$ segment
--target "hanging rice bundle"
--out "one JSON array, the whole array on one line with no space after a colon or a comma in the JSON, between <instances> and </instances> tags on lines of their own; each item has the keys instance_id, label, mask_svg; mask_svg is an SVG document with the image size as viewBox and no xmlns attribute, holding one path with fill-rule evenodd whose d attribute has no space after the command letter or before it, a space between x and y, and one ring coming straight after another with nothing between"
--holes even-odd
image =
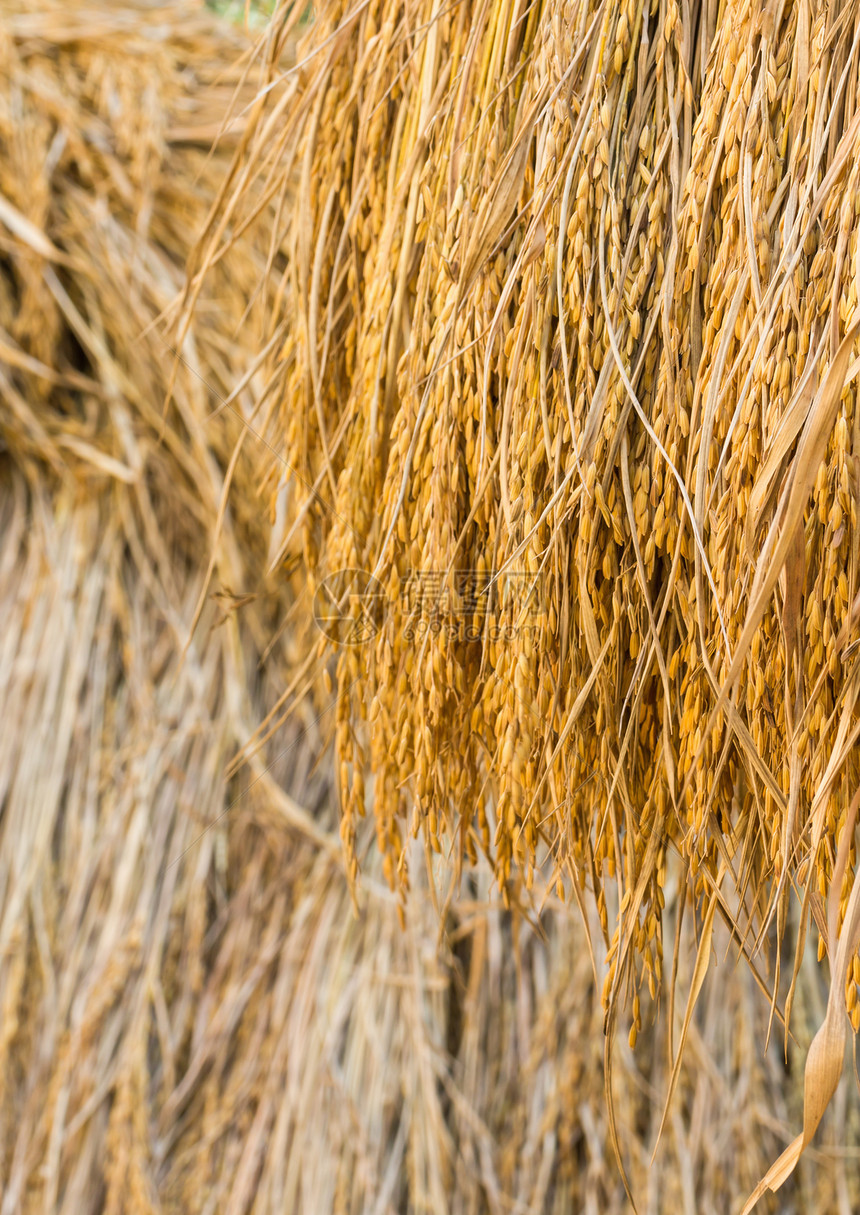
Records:
<instances>
[{"instance_id":1,"label":"hanging rice bundle","mask_svg":"<svg viewBox=\"0 0 860 1215\"><path fill-rule=\"evenodd\" d=\"M860 578L857 525L860 232L860 14L849 2L679 3L674 0L465 3L325 3L281 99L261 111L237 163L242 175L223 216L239 224L251 181L274 193L293 185L284 299L272 320L289 331L270 367L281 401L288 468L272 469L283 513L281 556L301 556L311 589L373 627L337 650L337 754L344 844L353 881L358 871L356 829L370 805L390 886L405 892L410 833L459 868L485 854L507 899L522 899L541 869L567 898L594 895L609 963L603 997L610 1029L620 1005L653 1001L664 983L663 906L671 871L702 927L691 1005L707 969L715 918L727 920L744 952L786 934L791 889L802 903L793 975L771 978L775 1002L791 1004L810 915L834 970L827 1020L810 1054L804 1132L781 1165L783 1177L811 1136L841 1071L847 1008L856 1031L860 887L853 884L860 725ZM199 257L212 262L224 239L214 232ZM275 26L287 31L296 16L284 5Z\"/></svg>"},{"instance_id":2,"label":"hanging rice bundle","mask_svg":"<svg viewBox=\"0 0 860 1215\"><path fill-rule=\"evenodd\" d=\"M317 763L336 713L330 695L312 712L299 672L309 657L285 580L265 577L271 531L256 490L276 447L274 403L255 371L269 339L264 326L282 267L270 203L256 196L259 224L223 230L231 248L207 272L190 326L179 339L165 319L184 282L184 261L222 188L244 121L227 122L245 43L194 4L70 6L62 0L28 8L3 3L0 102L0 828L0 1204L2 1215L379 1212L509 1210L625 1212L628 1204L611 1154L603 1089L600 996L577 911L549 897L537 934L491 900L492 869L483 862L460 895L442 865L431 889L415 857L415 903L405 933L373 852L363 864L363 916L353 917L326 765ZM785 1093L778 1049L758 1057L764 1011L751 973L736 971L703 1006L677 1084L675 1110L714 1112L722 1147L714 1152L711 1119L669 1129L656 1170L647 1166L662 1111L651 1094L668 1086L665 1026L617 1059L618 1123L633 1187L683 1209L697 1184L723 1209L753 1185L797 1110L797 1085ZM855 1194L848 1162L835 1151L792 1186L793 1212ZM795 1029L815 1015L815 982L801 986ZM292 527L288 497L276 512L275 555ZM768 1096L751 1116L736 1094L745 1083ZM254 71L232 109L240 114L255 97ZM736 1007L748 1030L730 1034L723 1010ZM284 706L299 702L292 721L276 730Z\"/></svg>"}]
</instances>

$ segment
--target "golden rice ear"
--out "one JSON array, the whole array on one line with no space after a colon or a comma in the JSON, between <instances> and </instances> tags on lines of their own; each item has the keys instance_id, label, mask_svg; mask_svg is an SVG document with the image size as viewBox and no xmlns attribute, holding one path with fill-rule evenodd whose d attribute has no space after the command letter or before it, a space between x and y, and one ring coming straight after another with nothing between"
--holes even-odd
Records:
<instances>
[{"instance_id":1,"label":"golden rice ear","mask_svg":"<svg viewBox=\"0 0 860 1215\"><path fill-rule=\"evenodd\" d=\"M700 931L719 913L747 957L789 931L792 882L804 885L804 911L822 921L842 811L860 777L854 709L860 640L857 546L857 423L860 134L852 25L830 7L735 1L703 8L630 2L448 7L385 0L378 12L350 2L322 6L288 105L255 114L219 219L241 226L249 182L285 189L297 169L301 211L286 218L285 288L271 322L297 335L279 385L286 460L292 468L287 535L300 537L307 571L365 570L391 591L375 636L339 652L337 755L349 872L357 874L357 823L372 812L387 880L405 898L408 835L423 834L428 855L472 863L483 849L505 900L520 882L529 890L544 866L575 878L578 905L592 900L608 954L607 1017L645 986L659 1000L666 893L691 905ZM507 610L501 588L521 576L541 600L533 616ZM496 592L473 596L462 620L447 591L461 578L483 578ZM766 997L782 1022L779 962ZM696 968L688 1024L707 968L707 949ZM401 589L418 581L425 589L417 604Z\"/></svg>"}]
</instances>

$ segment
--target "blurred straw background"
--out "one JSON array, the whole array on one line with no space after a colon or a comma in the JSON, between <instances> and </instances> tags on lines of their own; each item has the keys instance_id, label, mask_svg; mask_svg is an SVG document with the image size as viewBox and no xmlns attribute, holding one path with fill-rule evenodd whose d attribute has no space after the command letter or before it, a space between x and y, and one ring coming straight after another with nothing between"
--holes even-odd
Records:
<instances>
[{"instance_id":1,"label":"blurred straw background","mask_svg":"<svg viewBox=\"0 0 860 1215\"><path fill-rule=\"evenodd\" d=\"M284 266L278 218L285 198L260 196L255 223L229 233L225 254L207 270L189 324L175 328L187 260L231 171L264 64L291 62L292 42L271 40L255 60L246 34L196 3L15 3L0 2L0 1050L0 1213L343 1212L618 1212L629 1209L608 1136L603 1069L603 1009L579 913L540 888L526 916L504 910L487 863L462 880L415 849L405 930L373 844L373 824L358 824L363 870L357 915L344 869L330 769L333 720L315 640L295 605L303 575L270 570L285 524L268 499L278 429L259 363L269 347ZM612 1086L626 1164L640 1211L724 1212L738 1205L791 1136L802 1111L802 1057L827 998L816 965L801 970L787 1066L776 1043L765 1051L769 1000L718 932L719 967L695 1014L671 1113L653 1168L649 1164L670 1076L666 1018L619 1052ZM816 1144L768 1211L850 1211L858 1209L857 1104L845 1079ZM681 983L689 983L693 947L680 951Z\"/></svg>"}]
</instances>

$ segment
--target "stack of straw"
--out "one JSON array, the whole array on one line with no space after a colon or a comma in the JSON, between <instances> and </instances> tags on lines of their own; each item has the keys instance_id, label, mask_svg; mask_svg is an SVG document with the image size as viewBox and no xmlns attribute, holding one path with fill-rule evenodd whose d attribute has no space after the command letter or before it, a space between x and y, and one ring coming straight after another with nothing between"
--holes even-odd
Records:
<instances>
[{"instance_id":1,"label":"stack of straw","mask_svg":"<svg viewBox=\"0 0 860 1215\"><path fill-rule=\"evenodd\" d=\"M296 181L283 308L289 331L271 371L283 399L290 531L314 588L347 567L375 580L385 607L375 640L339 651L337 749L343 837L354 881L359 821L370 803L389 884L405 891L410 833L459 867L486 855L505 898L523 900L542 871L566 898L594 897L609 966L603 991L609 1037L620 1007L633 1007L632 1041L679 958L664 966L664 907L670 882L696 910L701 933L685 1028L705 975L718 919L751 958L769 938L786 939L792 888L802 903L786 979L775 957L773 1004L791 1012L810 917L834 975L826 1019L809 1058L804 1130L765 1182L778 1185L809 1141L840 1076L848 1020L860 1027L860 884L854 882L860 719L860 589L856 386L860 349L860 15L843 1L507 0L462 3L334 0L322 6L284 98L261 114L240 156L243 177L224 210L237 223L251 180L272 191ZM473 591L515 579L529 587L497 611ZM446 592L429 606L409 588L436 580ZM275 18L286 31L296 17L286 3ZM342 610L363 610L354 594Z\"/></svg>"},{"instance_id":2,"label":"stack of straw","mask_svg":"<svg viewBox=\"0 0 860 1215\"><path fill-rule=\"evenodd\" d=\"M356 920L324 766L315 765L336 714L331 696L311 709L305 692L325 680L286 579L265 574L285 553L320 574L330 518L300 478L283 479L276 405L285 379L295 386L296 362L278 360L268 384L261 370L270 350L281 352L298 262L280 245L278 215L311 221L291 230L300 249L313 240L315 212L292 207L289 190L303 180L308 193L314 163L299 175L279 160L284 121L301 123L318 100L303 73L282 77L286 27L274 26L263 46L265 90L244 58L246 43L192 0L71 5L66 0L0 1L0 1212L622 1211L628 1207L613 1159L603 1077L601 992L577 910L555 898L552 869L535 874L533 895L545 910L530 925L491 900L493 868L481 858L461 886L445 857L421 864L420 840L410 847L414 891L404 932L370 824L357 824L363 908ZM725 1211L754 1185L801 1106L775 1048L760 1055L768 1013L752 971L731 969L690 1018L658 1165L648 1169L671 1079L672 1033L644 1023L635 1055L626 1046L615 1062L617 1133L644 1210ZM824 1165L804 1160L781 1196L780 1211L850 1210L858 1201L853 1161L837 1148L845 1133L843 1087ZM793 1031L801 1038L824 1015L811 958L799 974ZM192 262L191 291L197 308L165 328L195 236L203 229L205 258ZM331 392L328 357L341 360L340 325L349 312L331 312L315 383ZM361 172L332 196L323 229L362 195ZM361 309L364 254L348 232L336 260L347 255ZM665 914L682 943L692 924L670 889ZM330 437L333 472L342 469L349 410ZM395 35L406 83L430 25L404 54L403 28ZM244 172L268 139L271 181ZM268 477L278 488L271 524L257 491ZM341 66L341 86L361 88L372 53L359 72ZM693 959L679 949L678 983L695 984ZM292 331L298 357L313 349L301 324ZM305 281L318 302L325 268ZM719 923L712 929L716 949L730 940ZM297 412L292 442L309 425Z\"/></svg>"},{"instance_id":3,"label":"stack of straw","mask_svg":"<svg viewBox=\"0 0 860 1215\"><path fill-rule=\"evenodd\" d=\"M268 911L282 912L275 881L261 892L261 873L274 865L265 834L285 825L320 836L313 819L279 787L302 786L312 808L325 800L325 782L309 773L314 736L260 778L230 835L224 815L252 781L245 771L226 783L228 762L283 686L282 658L256 665L286 611L282 594L247 571L264 566L267 523L256 494L260 450L248 442L258 409L253 383L267 293L259 289L276 251L265 223L211 271L197 317L178 342L164 320L184 285L187 254L204 226L242 134L242 120L227 123L231 102L240 110L256 96L244 38L197 3L70 6L62 0L0 3L0 672L4 720L0 764L0 1211L71 1211L189 1209L187 1153L172 1153L190 1111L214 1106L202 1093L213 1057L222 1069L210 1091L217 1094L242 1012L255 993L247 973L265 975L272 943L248 958L249 916L229 924L232 903L256 911L252 939ZM217 1158L211 1127L201 1115L193 1129L200 1161ZM248 587L259 601L254 616L238 623L234 607Z\"/></svg>"}]
</instances>

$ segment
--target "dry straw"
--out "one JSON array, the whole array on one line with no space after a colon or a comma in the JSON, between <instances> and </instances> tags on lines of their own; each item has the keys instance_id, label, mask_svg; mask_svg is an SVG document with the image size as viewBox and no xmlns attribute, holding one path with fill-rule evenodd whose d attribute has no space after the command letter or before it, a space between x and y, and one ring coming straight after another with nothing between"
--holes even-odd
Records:
<instances>
[{"instance_id":1,"label":"dry straw","mask_svg":"<svg viewBox=\"0 0 860 1215\"><path fill-rule=\"evenodd\" d=\"M534 918L526 924L491 901L494 867L482 856L463 880L444 854L423 865L421 839L409 843L414 896L403 932L370 821L350 823L362 862L362 917L354 919L324 767L312 767L336 713L329 694L312 713L303 694L319 665L281 571L284 553L323 575L334 499L358 413L344 393L322 457L315 425L331 416L331 361L347 386L343 328L375 324L366 308L373 224L392 215L389 269L399 276L378 314L400 318L377 348L376 430L356 434L352 473L373 479L368 451L387 462L384 424L402 397L386 366L410 333L418 244L399 239L397 164L408 182L439 137L415 138L409 107L397 109L405 161L394 161L388 201L359 147L357 176L345 138L389 138L388 109L377 131L355 124L370 68L395 72L411 97L430 35L443 69L427 96L427 116L440 112L448 82L471 79L462 56L447 70L450 27L412 13L384 35L389 56L350 57L371 35L365 8L298 72L284 76L290 29L275 25L263 46L264 97L242 40L195 3L1 4L0 10L0 649L0 1213L51 1213L452 1211L620 1212L628 1208L613 1158L603 1079L603 1008L577 906L557 901L552 862L535 869L529 910L513 862L507 891ZM799 1079L787 1086L778 1043L761 1056L768 1012L752 969L728 967L699 1000L676 1077L670 1016L654 1027L642 1012L638 1047L615 1052L615 1117L632 1186L645 1211L723 1212L743 1200L800 1117ZM855 1158L844 1152L846 1089L840 1088L823 1164L804 1158L771 1210L852 1210L860 1202ZM473 519L503 543L519 498L503 506L497 473L518 467L519 399L511 389L507 428L497 414L498 342L471 435L496 505ZM559 545L580 516L565 505L573 480L548 374L537 379L541 439L558 463L560 517L546 517ZM505 50L508 32L537 19L526 7L501 21L494 46L469 52L495 130L493 81L530 64ZM290 188L316 199L314 158L295 159L295 134L311 116L343 178L319 208L294 208ZM663 924L680 941L676 982L682 991L698 982L677 884L686 871L668 850ZM206 232L207 274L190 277L198 305L177 339L165 328L191 242ZM798 978L791 1027L802 1043L825 1015L813 956L805 955ZM510 195L521 167L531 182L534 141L498 128L493 178ZM517 237L510 218L488 203L461 262L484 281L483 245ZM363 515L342 502L337 526L362 558L376 500L366 496ZM295 300L316 300L320 311L290 330L299 348L261 375L270 348L280 351ZM739 915L726 875L711 937L721 958L733 937L719 918ZM496 816L500 754L479 768L488 833ZM286 477L275 406L282 400L295 406L291 478ZM236 747L266 736L292 704L297 719L239 765ZM584 785L561 842L585 839ZM341 100L313 109L339 55ZM341 701L342 736L362 741L356 702ZM671 1083L675 1090L656 1168L648 1164ZM273 529L260 510L259 484L271 464ZM579 366L568 347L545 365L558 379ZM569 571L557 626L568 630L576 600ZM591 795L627 841L627 826L594 784ZM546 119L536 92L520 114L539 131ZM472 141L470 87L461 94L461 139ZM587 60L593 13L581 28L563 16ZM276 237L293 213L308 222L288 228L306 261ZM518 658L509 676L522 700L531 668ZM305 349L318 351L303 388L295 379ZM479 663L458 696L488 688ZM610 648L583 696L600 695ZM598 910L585 912L593 945L602 932ZM607 884L606 924L615 923L618 897ZM502 557L475 544L476 558L497 569ZM368 681L366 646L348 659ZM550 717L530 714L536 747ZM454 300L469 325L471 286ZM376 194L376 219L364 214L365 186ZM457 15L462 45L470 23L484 12ZM368 232L364 246L350 235L359 215ZM503 648L490 658L503 691ZM348 269L330 278L325 255ZM532 654L553 656L542 634Z\"/></svg>"},{"instance_id":2,"label":"dry straw","mask_svg":"<svg viewBox=\"0 0 860 1215\"><path fill-rule=\"evenodd\" d=\"M627 1209L608 1139L602 1077L600 1001L577 913L549 899L537 934L490 902L488 866L456 898L443 865L431 892L416 864L416 899L404 934L373 854L364 864L363 917L353 918L325 765L312 770L331 719L308 711L227 781L236 749L294 700L307 652L294 638L283 579L263 580L270 527L255 492L272 454L239 420L276 445L255 366L267 343L258 321L282 268L267 209L209 273L177 365L157 319L181 289L187 250L217 200L241 126L208 151L230 108L244 42L193 4L70 6L62 0L28 11L0 4L4 42L0 96L1 287L0 494L0 1204L3 1215L380 1212L583 1211L615 1215ZM657 1169L647 1169L667 1079L665 1030L619 1056L619 1118L633 1184L651 1210L695 1210L697 1185L720 1212L753 1185L796 1109L797 1090L785 1095L778 1052L758 1058L763 1006L750 975L739 971L702 1004ZM831 1153L820 1173L802 1165L793 1211L853 1198L850 1161ZM795 1024L816 1018L815 983L803 983ZM721 1012L730 1001L748 1030L730 1035ZM763 1100L751 1113L742 1096L748 1083ZM237 107L254 97L254 73Z\"/></svg>"},{"instance_id":3,"label":"dry straw","mask_svg":"<svg viewBox=\"0 0 860 1215\"><path fill-rule=\"evenodd\" d=\"M644 1L333 2L322 5L284 94L251 125L224 216L237 223L249 181L275 193L293 181L283 306L273 316L289 330L275 362L291 477L283 554L302 556L312 587L339 567L368 570L383 584L389 606L374 642L339 652L337 749L343 838L354 881L358 824L370 804L390 886L405 891L410 833L459 868L485 854L507 899L521 901L545 867L568 899L593 893L609 965L603 996L609 1030L622 1004L634 1007L633 1039L678 958L663 959L666 877L675 863L701 929L683 1036L709 962L715 924L722 919L750 959L771 935L786 939L792 891L802 904L793 968L769 976L775 1008L790 1014L809 919L834 976L826 1021L809 1057L804 1133L766 1182L777 1186L811 1136L841 1071L847 1012L856 1031L860 886L854 884L860 634L857 450L860 13L851 2ZM490 613L475 613L476 640L454 626L456 610L415 644L406 586L415 574L443 573L454 596L464 571L528 574L541 601L536 619L499 642ZM283 5L274 28L288 29L296 13ZM200 251L210 261L221 247L216 235Z\"/></svg>"}]
</instances>

